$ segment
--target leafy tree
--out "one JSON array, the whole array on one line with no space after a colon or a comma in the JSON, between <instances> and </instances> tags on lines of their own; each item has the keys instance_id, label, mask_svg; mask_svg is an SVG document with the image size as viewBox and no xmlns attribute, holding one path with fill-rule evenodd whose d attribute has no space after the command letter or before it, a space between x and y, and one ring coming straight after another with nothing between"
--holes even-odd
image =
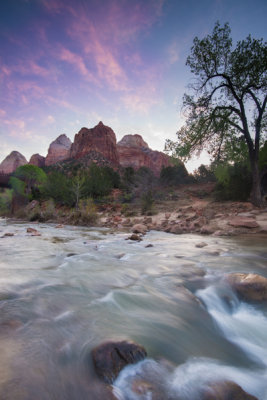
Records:
<instances>
[{"instance_id":1,"label":"leafy tree","mask_svg":"<svg viewBox=\"0 0 267 400\"><path fill-rule=\"evenodd\" d=\"M232 143L245 143L251 167L252 179L251 201L258 206L262 204L260 188L259 171L259 156L260 144L266 137L267 115L266 111L267 95L267 43L262 40L253 39L250 35L244 40L237 42L236 47L232 47L231 31L227 23L223 27L217 22L211 35L208 35L202 39L195 37L191 51L186 63L196 77L195 83L191 85L193 95L184 94L184 104L187 118L185 126L177 132L178 142L166 141L166 148L173 151L179 156L187 157L206 148L214 158L219 158L227 149L232 148Z\"/></svg>"},{"instance_id":2,"label":"leafy tree","mask_svg":"<svg viewBox=\"0 0 267 400\"><path fill-rule=\"evenodd\" d=\"M24 183L24 194L29 198L32 192L38 185L43 184L46 180L47 177L44 171L40 168L34 165L28 164L18 167L14 173L14 180L12 177L10 181L12 186L16 191L16 189L19 185L19 184L15 179L17 179L22 182ZM22 184L20 184L20 185L22 189Z\"/></svg>"},{"instance_id":3,"label":"leafy tree","mask_svg":"<svg viewBox=\"0 0 267 400\"><path fill-rule=\"evenodd\" d=\"M43 197L48 198L52 198L57 204L61 205L65 205L72 206L75 204L75 200L74 195L71 189L71 179L62 173L55 170L47 175L47 181L42 185L41 190Z\"/></svg>"},{"instance_id":4,"label":"leafy tree","mask_svg":"<svg viewBox=\"0 0 267 400\"><path fill-rule=\"evenodd\" d=\"M185 182L187 177L188 177L188 173L183 163L181 161L179 164L172 166L163 167L161 170L160 177L161 182L170 185L176 185Z\"/></svg>"}]
</instances>

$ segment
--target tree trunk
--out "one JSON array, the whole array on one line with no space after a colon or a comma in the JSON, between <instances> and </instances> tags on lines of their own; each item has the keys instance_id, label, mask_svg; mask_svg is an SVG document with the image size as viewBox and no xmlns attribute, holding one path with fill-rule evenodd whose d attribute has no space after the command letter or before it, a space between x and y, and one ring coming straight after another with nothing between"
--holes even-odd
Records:
<instances>
[{"instance_id":1,"label":"tree trunk","mask_svg":"<svg viewBox=\"0 0 267 400\"><path fill-rule=\"evenodd\" d=\"M252 188L250 196L250 201L251 199L252 204L258 207L262 207L263 205L263 201L261 193L260 176L259 171L258 162L254 160L249 160L251 161L252 179Z\"/></svg>"}]
</instances>

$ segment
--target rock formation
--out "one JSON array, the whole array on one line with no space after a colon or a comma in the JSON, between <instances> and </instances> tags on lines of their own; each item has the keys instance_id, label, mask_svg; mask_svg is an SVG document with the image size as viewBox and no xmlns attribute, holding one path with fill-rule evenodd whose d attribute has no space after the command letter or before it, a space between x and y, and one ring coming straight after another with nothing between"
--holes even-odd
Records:
<instances>
[{"instance_id":1,"label":"rock formation","mask_svg":"<svg viewBox=\"0 0 267 400\"><path fill-rule=\"evenodd\" d=\"M13 172L19 167L28 163L26 159L22 154L17 151L12 151L2 162L0 165L0 173L7 174L9 174Z\"/></svg>"},{"instance_id":2,"label":"rock formation","mask_svg":"<svg viewBox=\"0 0 267 400\"><path fill-rule=\"evenodd\" d=\"M116 137L114 131L110 127L106 126L101 122L92 129L82 128L75 136L74 142L71 147L70 156L72 158L78 159L83 157L91 152L96 152L101 154L114 166L118 166L119 161L116 144Z\"/></svg>"},{"instance_id":3,"label":"rock formation","mask_svg":"<svg viewBox=\"0 0 267 400\"><path fill-rule=\"evenodd\" d=\"M48 151L48 153L45 160L45 165L48 166L54 164L59 161L65 160L65 159L69 158L70 154L71 142L69 138L64 134L62 134L54 141L50 144Z\"/></svg>"},{"instance_id":4,"label":"rock formation","mask_svg":"<svg viewBox=\"0 0 267 400\"><path fill-rule=\"evenodd\" d=\"M44 157L37 153L38 154L33 154L30 159L29 164L36 165L34 166L40 167L44 167L45 165L45 157Z\"/></svg>"},{"instance_id":5,"label":"rock formation","mask_svg":"<svg viewBox=\"0 0 267 400\"><path fill-rule=\"evenodd\" d=\"M124 167L132 167L135 169L145 166L151 169L156 175L160 175L161 168L170 165L170 157L163 153L158 151L154 151L149 148L147 144L140 135L134 134L136 135L126 135L118 142L117 147L119 158L120 165Z\"/></svg>"}]
</instances>

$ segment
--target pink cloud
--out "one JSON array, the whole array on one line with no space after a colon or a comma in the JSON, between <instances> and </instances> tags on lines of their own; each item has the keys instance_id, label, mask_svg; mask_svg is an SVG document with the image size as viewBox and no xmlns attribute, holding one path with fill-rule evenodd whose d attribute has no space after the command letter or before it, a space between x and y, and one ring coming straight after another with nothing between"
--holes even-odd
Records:
<instances>
[{"instance_id":1,"label":"pink cloud","mask_svg":"<svg viewBox=\"0 0 267 400\"><path fill-rule=\"evenodd\" d=\"M96 79L92 73L88 70L82 57L79 55L72 52L68 49L62 47L62 48L59 54L59 58L60 60L68 62L70 64L75 67L82 76L86 78L86 80L87 80L96 84L98 84L97 80Z\"/></svg>"}]
</instances>

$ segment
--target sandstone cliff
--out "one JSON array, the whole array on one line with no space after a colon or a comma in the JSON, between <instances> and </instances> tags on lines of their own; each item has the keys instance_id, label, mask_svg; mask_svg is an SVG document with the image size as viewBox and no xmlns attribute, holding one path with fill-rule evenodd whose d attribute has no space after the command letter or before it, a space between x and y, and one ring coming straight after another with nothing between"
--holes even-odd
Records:
<instances>
[{"instance_id":1,"label":"sandstone cliff","mask_svg":"<svg viewBox=\"0 0 267 400\"><path fill-rule=\"evenodd\" d=\"M116 137L114 131L110 127L106 126L101 122L92 129L83 128L75 135L74 142L71 147L70 157L76 159L81 158L91 152L95 152L99 153L114 166L117 166L119 162L116 144Z\"/></svg>"},{"instance_id":2,"label":"sandstone cliff","mask_svg":"<svg viewBox=\"0 0 267 400\"><path fill-rule=\"evenodd\" d=\"M30 159L29 164L36 165L34 166L40 167L44 167L45 165L45 157L44 157L37 153L38 154L33 154Z\"/></svg>"},{"instance_id":3,"label":"sandstone cliff","mask_svg":"<svg viewBox=\"0 0 267 400\"><path fill-rule=\"evenodd\" d=\"M9 174L13 172L19 167L28 163L26 159L22 154L17 151L12 151L2 162L0 165L0 172L5 174Z\"/></svg>"},{"instance_id":4,"label":"sandstone cliff","mask_svg":"<svg viewBox=\"0 0 267 400\"><path fill-rule=\"evenodd\" d=\"M126 135L118 142L117 147L118 152L119 156L119 162L121 166L126 167L132 166L135 169L145 166L151 169L156 175L160 175L161 168L170 165L170 157L163 153L158 151L154 151L149 148L147 144L140 135L134 134L136 135Z\"/></svg>"},{"instance_id":5,"label":"sandstone cliff","mask_svg":"<svg viewBox=\"0 0 267 400\"><path fill-rule=\"evenodd\" d=\"M48 151L48 153L45 160L45 165L48 166L54 164L59 161L69 158L70 154L71 142L69 138L64 134L62 134L54 141L50 144Z\"/></svg>"}]
</instances>

